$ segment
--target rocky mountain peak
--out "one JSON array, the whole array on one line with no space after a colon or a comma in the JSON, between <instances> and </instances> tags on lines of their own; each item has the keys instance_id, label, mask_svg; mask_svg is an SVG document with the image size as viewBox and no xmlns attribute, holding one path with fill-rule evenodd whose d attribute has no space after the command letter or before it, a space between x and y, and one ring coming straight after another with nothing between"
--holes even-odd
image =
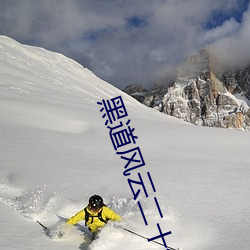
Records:
<instances>
[{"instance_id":1,"label":"rocky mountain peak","mask_svg":"<svg viewBox=\"0 0 250 250\"><path fill-rule=\"evenodd\" d=\"M209 69L210 71L210 65L209 54L207 50L206 49L202 49L190 57L189 57L178 67L177 72L177 77L193 77L197 75L201 75L206 73Z\"/></svg>"},{"instance_id":2,"label":"rocky mountain peak","mask_svg":"<svg viewBox=\"0 0 250 250\"><path fill-rule=\"evenodd\" d=\"M174 116L197 125L216 127L243 129L250 129L250 111L249 107L245 101L237 98L232 94L239 93L245 94L249 92L247 90L250 84L250 75L248 70L242 70L236 73L235 71L217 74L213 72L208 50L203 49L189 57L178 67L175 81L169 86L154 87L148 91L144 90L139 92L133 92L129 93L139 101L148 106L156 109L168 115Z\"/></svg>"}]
</instances>

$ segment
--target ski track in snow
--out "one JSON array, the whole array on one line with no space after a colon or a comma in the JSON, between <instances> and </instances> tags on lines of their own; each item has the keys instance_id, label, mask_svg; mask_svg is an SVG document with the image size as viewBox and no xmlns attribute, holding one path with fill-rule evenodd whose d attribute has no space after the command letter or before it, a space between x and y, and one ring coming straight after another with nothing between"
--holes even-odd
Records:
<instances>
[{"instance_id":1,"label":"ski track in snow","mask_svg":"<svg viewBox=\"0 0 250 250\"><path fill-rule=\"evenodd\" d=\"M74 203L65 200L62 194L57 193L51 194L46 190L46 186L38 187L27 191L15 187L10 184L2 183L0 185L0 201L9 208L18 212L22 216L35 222L37 220L44 221L50 230L49 237L56 241L61 241L70 245L74 243L73 245L79 244L79 249L85 250L112 249L116 249L123 246L123 242L122 244L117 243L126 236L128 240L128 244L126 247L131 246L131 249L159 249L159 247L153 243L149 243L145 240L134 236L122 230L113 226L112 223L104 228L100 234L98 239L93 242L89 239L87 229L81 221L78 226L72 227L67 229L63 238L59 239L56 233L64 227L66 219L61 218L55 215L60 214L67 215L66 218L70 217L82 204ZM138 208L136 203L132 199L122 198L116 199L114 196L107 205L121 214L125 222L121 222L122 226L138 229L138 223L141 224L138 220ZM152 207L144 210L148 222L152 222L159 219L156 213L153 212ZM175 214L169 210L169 215L164 217L167 225L170 222L176 222ZM144 206L148 204L145 199L141 201Z\"/></svg>"},{"instance_id":2,"label":"ski track in snow","mask_svg":"<svg viewBox=\"0 0 250 250\"><path fill-rule=\"evenodd\" d=\"M114 227L112 223L104 228L100 234L98 239L93 242L89 239L89 233L83 221L71 228L66 230L62 239L57 238L57 232L64 228L66 219L73 215L77 211L83 208L82 204L74 201L66 200L63 193L50 192L46 185L40 187L36 187L29 190L24 190L13 186L9 183L0 183L0 201L5 205L27 219L36 222L38 220L44 223L50 230L49 236L53 241L63 242L67 245L74 248L76 246L83 250L109 250L122 249L124 246L124 241L121 240L125 237L127 242L126 249L148 250L161 249L157 244L149 243L144 239L133 235L121 229ZM136 232L148 237L159 234L155 227L146 227L139 212L137 204L132 198L125 198L107 197L108 201L107 206L119 212L123 219L122 226ZM161 226L165 227L166 231L172 230L175 234L170 236L183 236L183 242L188 248L189 242L185 240L185 230L194 230L193 234L199 237L198 230L207 230L206 227L197 224L194 228L187 224L181 223L172 208L163 207L163 211L164 217L161 221ZM141 202L145 215L149 224L154 225L157 220L159 221L159 216L153 207L153 203L150 204L145 197ZM196 238L196 245L204 244L204 240L201 242ZM190 243L191 248L194 243Z\"/></svg>"},{"instance_id":3,"label":"ski track in snow","mask_svg":"<svg viewBox=\"0 0 250 250\"><path fill-rule=\"evenodd\" d=\"M2 121L14 122L18 124L24 125L30 127L44 129L61 132L72 133L76 134L85 133L90 130L90 126L87 121L73 119L66 115L67 110L64 110L63 114L62 109L49 107L48 105L34 104L31 107L30 103L10 101L6 100L1 102L0 111L8 108L9 112L2 119ZM20 108L23 110L20 114Z\"/></svg>"}]
</instances>

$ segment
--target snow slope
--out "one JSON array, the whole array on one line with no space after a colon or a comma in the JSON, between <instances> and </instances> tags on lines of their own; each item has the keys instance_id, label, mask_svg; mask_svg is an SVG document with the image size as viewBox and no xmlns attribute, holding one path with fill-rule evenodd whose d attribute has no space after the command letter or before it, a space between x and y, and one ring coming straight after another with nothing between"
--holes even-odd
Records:
<instances>
[{"instance_id":1,"label":"snow slope","mask_svg":"<svg viewBox=\"0 0 250 250\"><path fill-rule=\"evenodd\" d=\"M102 195L107 205L123 216L122 226L149 237L159 234L155 223L160 223L163 232L172 230L172 234L165 237L167 244L187 250L236 249L246 250L250 248L250 200L250 183L249 152L250 136L249 132L199 127L194 126L164 115L146 107L97 77L91 72L75 62L61 55L39 48L22 45L7 37L0 36L0 202L1 220L0 249L45 249L134 250L140 249L147 250L163 248L109 225L102 231L100 238L91 244L88 238L83 235L83 223L69 229L63 239L51 239L45 235L42 229L35 221L39 220L53 228L56 223L61 223L57 215L68 218L84 207L87 203L89 196L96 193ZM146 164L140 171L143 176L150 171L157 191L155 195L148 186L149 196L140 200L149 225L146 227L128 184L127 177L123 176L124 164L114 149L97 102L114 98L120 95L123 99L135 134L138 138L136 143L140 148ZM151 198L157 196L163 215L162 220Z\"/></svg>"}]
</instances>

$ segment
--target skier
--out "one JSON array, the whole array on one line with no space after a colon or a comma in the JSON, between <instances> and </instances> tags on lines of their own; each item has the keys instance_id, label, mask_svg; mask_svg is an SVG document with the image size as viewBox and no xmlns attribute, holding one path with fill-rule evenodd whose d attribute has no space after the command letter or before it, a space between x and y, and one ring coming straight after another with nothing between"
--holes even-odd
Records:
<instances>
[{"instance_id":1,"label":"skier","mask_svg":"<svg viewBox=\"0 0 250 250\"><path fill-rule=\"evenodd\" d=\"M105 205L101 196L97 195L92 195L89 200L89 204L83 209L73 216L67 221L67 224L73 225L80 221L81 220L85 220L85 224L89 229L92 233L93 240L96 237L101 228L105 226L105 225L109 220L121 222L121 217L109 208L105 206Z\"/></svg>"}]
</instances>

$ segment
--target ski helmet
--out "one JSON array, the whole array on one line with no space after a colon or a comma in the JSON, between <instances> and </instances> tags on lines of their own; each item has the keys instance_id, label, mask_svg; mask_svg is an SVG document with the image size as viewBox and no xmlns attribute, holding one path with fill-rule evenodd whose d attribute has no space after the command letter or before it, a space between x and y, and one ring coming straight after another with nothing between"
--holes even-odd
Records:
<instances>
[{"instance_id":1,"label":"ski helmet","mask_svg":"<svg viewBox=\"0 0 250 250\"><path fill-rule=\"evenodd\" d=\"M92 210L98 210L103 207L104 204L103 201L102 197L98 195L94 195L90 197L89 201L89 205Z\"/></svg>"}]
</instances>

